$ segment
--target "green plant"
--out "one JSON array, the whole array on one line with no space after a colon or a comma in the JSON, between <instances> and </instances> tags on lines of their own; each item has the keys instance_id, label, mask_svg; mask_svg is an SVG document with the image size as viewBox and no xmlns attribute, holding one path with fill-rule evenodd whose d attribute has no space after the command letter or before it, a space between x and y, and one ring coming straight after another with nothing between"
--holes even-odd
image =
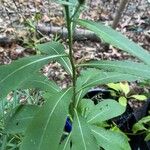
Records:
<instances>
[{"instance_id":1,"label":"green plant","mask_svg":"<svg viewBox=\"0 0 150 150\"><path fill-rule=\"evenodd\" d=\"M133 94L132 95L131 90L129 86L128 82L122 82L118 83L110 83L106 85L110 88L111 96L116 97L117 97L120 104L124 106L128 105L127 104L128 99L133 99L141 101L144 101L148 98L144 95L137 94Z\"/></svg>"},{"instance_id":2,"label":"green plant","mask_svg":"<svg viewBox=\"0 0 150 150\"><path fill-rule=\"evenodd\" d=\"M1 149L19 149L20 144L22 140L22 134L18 134L21 130L21 128L22 124L19 124L18 128L14 128L12 127L16 127L16 122L17 124L15 117L16 119L18 114L19 116L17 117L20 118L27 116L26 109L21 109L22 113L17 113L17 115L14 116L15 118L12 117L13 113L17 112L16 110L21 107L24 102L30 104L27 108L27 112L31 108L35 108L32 111L35 112L36 110L36 106L35 107L32 107L33 103L34 105L39 105L38 104L41 99L40 92L36 90L30 90L26 89L28 90L17 90L13 92L12 92L7 96L8 97L2 100L4 101L0 101L0 145L2 146ZM4 126L5 122L8 122L6 128L11 129L10 132L9 131L7 135L4 130ZM25 122L27 121L23 122L21 123L27 123ZM13 118L11 121L11 117ZM14 131L16 132L12 132L12 130ZM23 116L20 115L23 114ZM41 105L41 102L40 103Z\"/></svg>"},{"instance_id":3,"label":"green plant","mask_svg":"<svg viewBox=\"0 0 150 150\"><path fill-rule=\"evenodd\" d=\"M84 4L83 0L82 1L72 0L64 1L62 0L58 2L63 4L66 16L66 21L68 32L68 40L69 54L65 53L64 46L58 42L50 42L42 44L38 44L36 48L41 51L41 55L31 56L14 61L12 64L0 66L0 96L1 100L5 98L10 91L18 89L27 89L36 88L42 91L42 97L45 101L43 105L20 105L15 108L6 116L4 132L6 137L10 133L23 135L24 137L20 147L21 150L25 150L29 149L36 150L50 150L48 149L57 150L94 150L99 149L112 150L129 150L131 149L128 143L128 138L123 133L109 129L105 129L102 124L106 121L112 118L120 115L125 111L125 107L114 100L109 99L101 102L96 105L94 105L92 101L86 100L83 97L91 88L101 84L106 84L114 82L142 80L150 78L150 54L145 50L116 31L100 23L96 23L91 21L78 19L80 13ZM92 61L81 64L76 64L73 54L73 35L76 24L85 27L93 32L107 43L132 54L141 60L141 62L137 63L130 61ZM61 89L52 81L50 81L39 72L40 68L44 65L54 60L61 64L69 75L70 74L73 83L66 89ZM66 135L64 133L64 126L68 117L70 118L72 126L71 132ZM79 75L78 73L78 68L82 69Z\"/></svg>"},{"instance_id":4,"label":"green plant","mask_svg":"<svg viewBox=\"0 0 150 150\"><path fill-rule=\"evenodd\" d=\"M27 18L23 17L22 20L23 18L22 24L25 26L26 30L26 34L27 36L22 35L20 34L19 38L18 36L18 41L20 41L24 47L31 48L35 48L35 46L36 44L41 42L42 41L47 41L49 39L48 36L47 36L43 34L37 29L36 24L38 24L38 21L42 18L42 14L40 12L36 12L31 18ZM60 38L56 36L54 40L58 40Z\"/></svg>"},{"instance_id":5,"label":"green plant","mask_svg":"<svg viewBox=\"0 0 150 150\"><path fill-rule=\"evenodd\" d=\"M149 115L145 117L144 117L135 124L134 123L133 129L132 129L134 134L137 133L137 134L141 134L145 133L146 134L145 141L149 141L150 139L150 124L149 126L150 122L150 116Z\"/></svg>"}]
</instances>

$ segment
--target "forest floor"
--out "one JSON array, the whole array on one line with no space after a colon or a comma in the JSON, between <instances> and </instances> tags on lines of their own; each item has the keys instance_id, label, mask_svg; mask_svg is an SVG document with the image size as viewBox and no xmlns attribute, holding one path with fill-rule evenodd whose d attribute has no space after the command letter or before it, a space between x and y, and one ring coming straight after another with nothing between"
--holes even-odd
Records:
<instances>
[{"instance_id":1,"label":"forest floor","mask_svg":"<svg viewBox=\"0 0 150 150\"><path fill-rule=\"evenodd\" d=\"M55 26L60 27L65 26L65 22L63 16L63 9L60 5L53 2L49 2L48 0L4 0L0 2L0 64L7 64L18 58L36 54L36 52L33 45L37 43L41 40L51 40L57 38L57 32L55 35L50 33L47 35L43 35L42 39L36 36L36 31L30 26L34 26L36 24L43 24L47 26ZM116 30L121 32L128 37L149 51L150 51L150 4L148 0L129 0L129 2L118 25ZM105 48L103 43L94 41L95 40L90 41L85 39L86 40L76 41L74 43L74 54L77 61L87 60L94 59L115 59L119 60L128 59L133 59L129 54L122 52L118 50L113 47L109 47L108 49L103 49ZM119 0L89 0L85 9L81 15L80 18L88 19L96 21L105 23L107 25L111 25L113 21L114 16L119 4ZM68 76L58 64L54 63L45 66L43 70L44 74L47 75L50 79L54 79L58 84L64 88L66 87L70 80ZM19 42L14 40L15 38L19 39ZM61 41L65 43L65 40Z\"/></svg>"}]
</instances>

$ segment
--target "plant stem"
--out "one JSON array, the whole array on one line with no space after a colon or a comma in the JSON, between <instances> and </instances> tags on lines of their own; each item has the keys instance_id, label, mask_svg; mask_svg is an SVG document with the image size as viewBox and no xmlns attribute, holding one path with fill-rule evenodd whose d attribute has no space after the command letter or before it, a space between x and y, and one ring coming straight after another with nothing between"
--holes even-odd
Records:
<instances>
[{"instance_id":1,"label":"plant stem","mask_svg":"<svg viewBox=\"0 0 150 150\"><path fill-rule=\"evenodd\" d=\"M71 63L72 69L72 77L73 91L73 96L72 100L73 108L75 103L76 97L76 69L74 61L73 51L72 47L73 43L73 37L72 24L73 26L72 21L70 17L69 8L68 6L65 6L66 17L67 25L68 34L69 46L69 58Z\"/></svg>"},{"instance_id":2,"label":"plant stem","mask_svg":"<svg viewBox=\"0 0 150 150\"><path fill-rule=\"evenodd\" d=\"M117 29L116 28L120 19L122 15L126 5L128 2L128 0L121 0L120 3L119 7L116 13L112 26L113 29Z\"/></svg>"},{"instance_id":3,"label":"plant stem","mask_svg":"<svg viewBox=\"0 0 150 150\"><path fill-rule=\"evenodd\" d=\"M146 131L142 131L137 133L133 133L123 132L127 135L131 135L134 136L138 135L145 134L148 132Z\"/></svg>"}]
</instances>

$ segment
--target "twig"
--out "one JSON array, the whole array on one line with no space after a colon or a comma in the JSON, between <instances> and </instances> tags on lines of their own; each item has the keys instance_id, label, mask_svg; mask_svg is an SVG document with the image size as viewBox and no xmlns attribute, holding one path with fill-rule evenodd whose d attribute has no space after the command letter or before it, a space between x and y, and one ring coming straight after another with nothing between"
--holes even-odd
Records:
<instances>
[{"instance_id":1,"label":"twig","mask_svg":"<svg viewBox=\"0 0 150 150\"><path fill-rule=\"evenodd\" d=\"M65 27L49 26L45 26L44 24L40 24L36 26L37 31L39 31L43 34L49 35L50 34L58 34L61 38L65 38L66 39L67 37L67 33L68 35L67 29ZM74 35L74 40L81 41L87 40L96 41L100 41L100 39L92 32L88 30L82 29L76 29Z\"/></svg>"}]
</instances>

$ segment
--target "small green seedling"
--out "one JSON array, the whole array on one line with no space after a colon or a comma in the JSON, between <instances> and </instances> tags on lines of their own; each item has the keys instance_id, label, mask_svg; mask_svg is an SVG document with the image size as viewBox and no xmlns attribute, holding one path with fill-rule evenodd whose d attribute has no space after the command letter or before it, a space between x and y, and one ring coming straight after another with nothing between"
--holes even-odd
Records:
<instances>
[{"instance_id":1,"label":"small green seedling","mask_svg":"<svg viewBox=\"0 0 150 150\"><path fill-rule=\"evenodd\" d=\"M145 117L144 117L135 124L134 125L132 129L134 134L142 132L140 133L146 133L145 141L149 141L150 139L150 116L149 115Z\"/></svg>"},{"instance_id":2,"label":"small green seedling","mask_svg":"<svg viewBox=\"0 0 150 150\"><path fill-rule=\"evenodd\" d=\"M114 83L110 83L106 85L112 90L110 90L111 94L111 96L116 97L117 97L120 104L124 106L128 105L127 104L128 99L133 99L141 101L144 101L148 98L144 95L138 95L140 94L133 95L131 94L131 90L129 86L128 82L124 81L125 82Z\"/></svg>"}]
</instances>

